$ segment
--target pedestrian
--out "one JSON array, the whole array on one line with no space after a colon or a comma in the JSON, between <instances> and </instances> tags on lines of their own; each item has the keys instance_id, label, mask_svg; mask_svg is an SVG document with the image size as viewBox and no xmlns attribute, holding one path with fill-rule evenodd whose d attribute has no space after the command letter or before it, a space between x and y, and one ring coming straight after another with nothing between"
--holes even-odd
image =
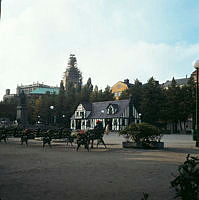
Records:
<instances>
[{"instance_id":1,"label":"pedestrian","mask_svg":"<svg viewBox=\"0 0 199 200\"><path fill-rule=\"evenodd\" d=\"M105 132L104 132L107 136L110 132L109 124L107 124L105 128Z\"/></svg>"}]
</instances>

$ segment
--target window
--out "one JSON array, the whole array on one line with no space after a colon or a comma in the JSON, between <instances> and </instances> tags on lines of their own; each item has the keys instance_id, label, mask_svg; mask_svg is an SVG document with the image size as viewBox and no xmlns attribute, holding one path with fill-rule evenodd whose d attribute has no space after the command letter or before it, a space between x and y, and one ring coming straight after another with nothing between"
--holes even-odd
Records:
<instances>
[{"instance_id":1,"label":"window","mask_svg":"<svg viewBox=\"0 0 199 200\"><path fill-rule=\"evenodd\" d=\"M76 112L76 117L80 116L79 115L79 112L77 110Z\"/></svg>"},{"instance_id":2,"label":"window","mask_svg":"<svg viewBox=\"0 0 199 200\"><path fill-rule=\"evenodd\" d=\"M86 126L89 127L90 127L90 120L89 120L86 122Z\"/></svg>"},{"instance_id":3,"label":"window","mask_svg":"<svg viewBox=\"0 0 199 200\"><path fill-rule=\"evenodd\" d=\"M125 126L125 119L122 119L122 126Z\"/></svg>"},{"instance_id":4,"label":"window","mask_svg":"<svg viewBox=\"0 0 199 200\"><path fill-rule=\"evenodd\" d=\"M118 105L114 104L110 104L107 109L107 114L112 115L112 114L116 114L118 111Z\"/></svg>"},{"instance_id":5,"label":"window","mask_svg":"<svg viewBox=\"0 0 199 200\"><path fill-rule=\"evenodd\" d=\"M117 86L117 89L121 89L122 87L121 83L120 85L119 83Z\"/></svg>"},{"instance_id":6,"label":"window","mask_svg":"<svg viewBox=\"0 0 199 200\"><path fill-rule=\"evenodd\" d=\"M114 111L112 106L109 106L107 110L107 114L111 115L114 114Z\"/></svg>"},{"instance_id":7,"label":"window","mask_svg":"<svg viewBox=\"0 0 199 200\"><path fill-rule=\"evenodd\" d=\"M84 117L84 112L80 112L80 115L83 119Z\"/></svg>"},{"instance_id":8,"label":"window","mask_svg":"<svg viewBox=\"0 0 199 200\"><path fill-rule=\"evenodd\" d=\"M114 119L114 126L117 126L117 119Z\"/></svg>"}]
</instances>

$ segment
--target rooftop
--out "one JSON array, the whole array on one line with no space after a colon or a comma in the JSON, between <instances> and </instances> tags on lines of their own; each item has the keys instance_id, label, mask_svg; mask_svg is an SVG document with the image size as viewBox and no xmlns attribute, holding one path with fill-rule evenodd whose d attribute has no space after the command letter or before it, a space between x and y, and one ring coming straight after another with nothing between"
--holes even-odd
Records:
<instances>
[{"instance_id":1,"label":"rooftop","mask_svg":"<svg viewBox=\"0 0 199 200\"><path fill-rule=\"evenodd\" d=\"M187 78L175 79L177 85L179 86L186 85L188 82L189 78L185 77ZM162 84L164 88L171 86L172 81L167 80L166 82Z\"/></svg>"},{"instance_id":2,"label":"rooftop","mask_svg":"<svg viewBox=\"0 0 199 200\"><path fill-rule=\"evenodd\" d=\"M32 94L45 94L49 92L51 94L57 94L55 95L59 94L59 88L37 88L31 92L29 93Z\"/></svg>"}]
</instances>

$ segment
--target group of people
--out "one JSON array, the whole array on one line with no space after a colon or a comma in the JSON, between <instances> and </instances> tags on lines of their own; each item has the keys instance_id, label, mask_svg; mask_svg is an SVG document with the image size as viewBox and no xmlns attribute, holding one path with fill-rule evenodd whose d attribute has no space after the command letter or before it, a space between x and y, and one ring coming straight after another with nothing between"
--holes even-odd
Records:
<instances>
[{"instance_id":1,"label":"group of people","mask_svg":"<svg viewBox=\"0 0 199 200\"><path fill-rule=\"evenodd\" d=\"M102 121L97 120L96 125L93 130L81 131L79 133L77 139L77 152L81 145L84 145L85 149L87 149L89 152L89 145L91 141L91 148L93 148L94 139L95 140L97 140L97 148L99 144L102 143L105 147L106 149L106 145L103 139L104 133L108 134L109 133L109 129L108 124L104 130Z\"/></svg>"},{"instance_id":2,"label":"group of people","mask_svg":"<svg viewBox=\"0 0 199 200\"><path fill-rule=\"evenodd\" d=\"M90 150L89 149L89 144L91 144L91 148L93 148L94 139L95 140L97 140L97 147L101 142L105 147L106 149L106 145L104 142L103 138L104 134L108 134L110 132L108 123L104 129L102 121L100 121L98 120L93 130L90 130L86 131L80 130L77 135L77 151L81 145L84 145L86 149ZM15 138L15 136L19 137L20 135L21 142L21 146L24 142L28 147L28 141L29 139L33 139L39 135L42 135L43 141L43 148L47 143L51 148L51 140L55 137L52 137L54 133L50 132L53 130L44 131L36 130L32 131L29 129L20 129L20 131L14 131L13 135ZM7 132L5 128L3 128L0 132L0 143L2 139L6 143L7 141L7 136L8 136ZM67 132L67 138L71 139L66 141L70 142L72 144L73 140L74 142L74 138L71 134L71 132L69 133ZM66 131L61 131L62 134L66 132ZM66 134L63 135L66 136Z\"/></svg>"}]
</instances>

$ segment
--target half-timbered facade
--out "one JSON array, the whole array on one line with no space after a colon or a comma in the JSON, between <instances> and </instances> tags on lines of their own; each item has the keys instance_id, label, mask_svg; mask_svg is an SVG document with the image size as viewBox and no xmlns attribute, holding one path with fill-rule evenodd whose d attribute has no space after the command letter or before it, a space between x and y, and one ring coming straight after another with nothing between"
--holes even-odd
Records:
<instances>
[{"instance_id":1,"label":"half-timbered facade","mask_svg":"<svg viewBox=\"0 0 199 200\"><path fill-rule=\"evenodd\" d=\"M79 129L83 130L92 129L95 127L97 121L99 120L103 122L103 127L106 127L107 123L109 126L110 130L114 130L116 131L123 130L131 122L138 123L140 122L140 118L139 114L136 109L132 103L130 99L128 100L107 101L101 102L87 103L83 103L79 104L71 118L71 129L75 129L73 130Z\"/></svg>"}]
</instances>

